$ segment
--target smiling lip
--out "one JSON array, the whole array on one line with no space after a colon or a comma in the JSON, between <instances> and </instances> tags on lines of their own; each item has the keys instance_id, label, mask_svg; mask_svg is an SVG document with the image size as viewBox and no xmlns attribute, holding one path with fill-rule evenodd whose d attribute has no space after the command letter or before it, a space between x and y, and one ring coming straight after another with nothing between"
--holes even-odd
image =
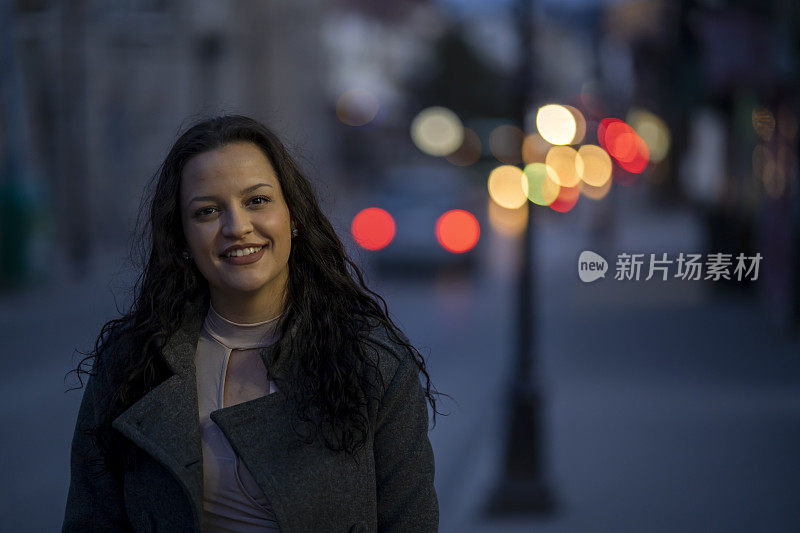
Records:
<instances>
[{"instance_id":1,"label":"smiling lip","mask_svg":"<svg viewBox=\"0 0 800 533\"><path fill-rule=\"evenodd\" d=\"M221 257L226 257L228 253L241 249L251 248L256 248L266 246L262 243L245 243L247 244L237 245L231 246L227 248L222 252Z\"/></svg>"},{"instance_id":2,"label":"smiling lip","mask_svg":"<svg viewBox=\"0 0 800 533\"><path fill-rule=\"evenodd\" d=\"M261 259L264 254L267 247L265 244L259 251L248 255L239 257L237 256L227 257L225 256L221 257L222 261L232 265L243 265L250 264L256 262Z\"/></svg>"}]
</instances>

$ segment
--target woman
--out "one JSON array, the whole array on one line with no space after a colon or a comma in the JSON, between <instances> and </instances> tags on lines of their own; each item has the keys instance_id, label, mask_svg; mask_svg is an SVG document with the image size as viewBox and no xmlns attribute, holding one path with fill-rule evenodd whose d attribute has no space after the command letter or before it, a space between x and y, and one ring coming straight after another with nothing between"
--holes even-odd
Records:
<instances>
[{"instance_id":1,"label":"woman","mask_svg":"<svg viewBox=\"0 0 800 533\"><path fill-rule=\"evenodd\" d=\"M105 324L88 359L94 362L87 382L73 438L71 479L63 531L436 531L439 505L434 487L434 458L428 436L427 399L437 414L424 359L391 320L382 297L369 290L317 202L311 186L276 136L261 124L244 116L223 116L195 124L179 138L161 166L149 209L150 251L129 313ZM427 378L424 390L420 384L419 371Z\"/></svg>"}]
</instances>

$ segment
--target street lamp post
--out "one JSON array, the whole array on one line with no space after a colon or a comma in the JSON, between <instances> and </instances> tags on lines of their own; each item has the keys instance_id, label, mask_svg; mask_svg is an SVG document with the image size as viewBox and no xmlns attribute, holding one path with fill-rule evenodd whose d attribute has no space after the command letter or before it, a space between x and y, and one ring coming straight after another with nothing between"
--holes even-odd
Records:
<instances>
[{"instance_id":1,"label":"street lamp post","mask_svg":"<svg viewBox=\"0 0 800 533\"><path fill-rule=\"evenodd\" d=\"M487 512L490 517L511 514L539 514L551 512L554 507L554 500L546 477L543 458L544 452L542 394L535 359L537 344L537 324L534 276L535 262L531 260L534 249L534 221L537 210L526 201L528 216L523 238L521 262L517 285L517 319L515 331L517 335L515 360L512 368L511 385L506 405L507 429L501 475L488 503ZM524 128L529 99L532 92L533 55L532 50L532 9L531 0L519 0L516 4L521 49L516 88L516 112Z\"/></svg>"}]
</instances>

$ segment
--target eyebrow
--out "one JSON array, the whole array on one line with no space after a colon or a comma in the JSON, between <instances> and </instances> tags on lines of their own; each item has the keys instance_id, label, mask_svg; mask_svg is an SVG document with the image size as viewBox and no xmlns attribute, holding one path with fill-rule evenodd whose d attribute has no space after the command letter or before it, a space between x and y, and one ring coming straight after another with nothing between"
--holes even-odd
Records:
<instances>
[{"instance_id":1,"label":"eyebrow","mask_svg":"<svg viewBox=\"0 0 800 533\"><path fill-rule=\"evenodd\" d=\"M272 187L272 185L265 183L259 183L244 189L240 192L240 196L243 196L257 189L265 186L268 187ZM191 199L188 204L190 204L196 201L215 200L216 198L212 196L199 196Z\"/></svg>"}]
</instances>

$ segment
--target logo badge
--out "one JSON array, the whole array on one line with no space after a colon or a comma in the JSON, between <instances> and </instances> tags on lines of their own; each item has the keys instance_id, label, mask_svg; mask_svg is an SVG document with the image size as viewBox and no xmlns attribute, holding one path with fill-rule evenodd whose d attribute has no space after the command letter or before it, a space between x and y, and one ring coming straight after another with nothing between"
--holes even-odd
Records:
<instances>
[{"instance_id":1,"label":"logo badge","mask_svg":"<svg viewBox=\"0 0 800 533\"><path fill-rule=\"evenodd\" d=\"M601 256L594 252L586 250L581 253L578 260L578 273L581 280L586 283L592 282L600 278L604 278L608 268L608 262Z\"/></svg>"}]
</instances>

